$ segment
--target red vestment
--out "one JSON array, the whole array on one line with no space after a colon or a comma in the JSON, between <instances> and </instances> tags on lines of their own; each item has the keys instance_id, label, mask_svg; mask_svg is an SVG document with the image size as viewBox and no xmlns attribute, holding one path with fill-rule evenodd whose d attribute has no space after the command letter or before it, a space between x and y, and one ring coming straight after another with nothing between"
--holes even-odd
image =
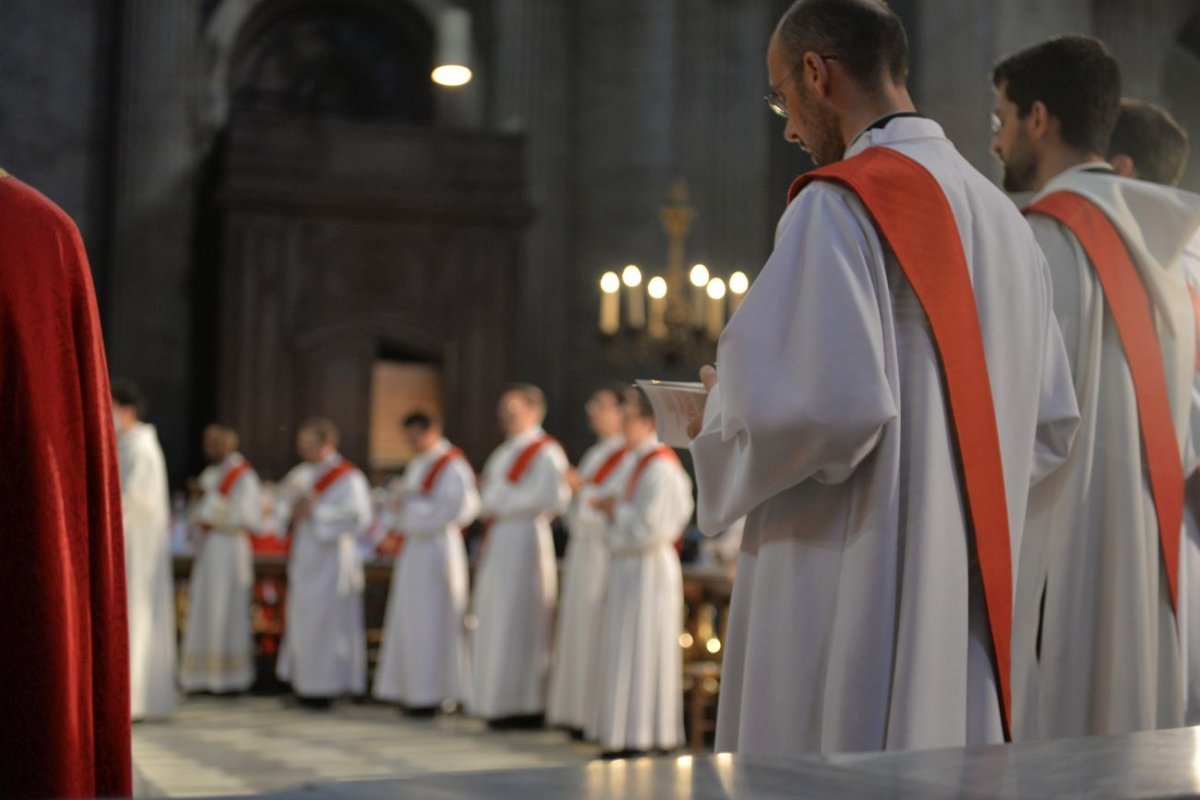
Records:
<instances>
[{"instance_id":1,"label":"red vestment","mask_svg":"<svg viewBox=\"0 0 1200 800\"><path fill-rule=\"evenodd\" d=\"M67 215L36 191L0 172L0 438L6 455L0 462L0 566L0 749L0 796L126 796L132 792L128 637L120 488L106 359L88 262L78 231Z\"/></svg>"}]
</instances>

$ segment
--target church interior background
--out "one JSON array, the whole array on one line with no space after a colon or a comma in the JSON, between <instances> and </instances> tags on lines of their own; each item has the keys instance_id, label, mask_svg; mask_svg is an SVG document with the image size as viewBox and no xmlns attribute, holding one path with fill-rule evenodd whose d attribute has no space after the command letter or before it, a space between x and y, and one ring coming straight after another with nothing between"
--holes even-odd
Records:
<instances>
[{"instance_id":1,"label":"church interior background","mask_svg":"<svg viewBox=\"0 0 1200 800\"><path fill-rule=\"evenodd\" d=\"M810 164L764 107L766 42L786 0L0 0L0 165L55 200L79 223L91 259L112 374L136 380L147 396L176 488L202 467L199 430L216 418L240 430L244 449L266 478L279 478L293 460L293 433L299 420L319 412L340 424L346 453L379 481L408 458L393 422L413 404L437 404L476 468L500 438L493 409L500 389L517 379L543 386L551 408L546 425L576 458L590 440L582 405L595 387L609 381L649 377L693 379L704 344L682 354L599 333L600 276L634 262L657 276L667 268L669 240L659 214L682 184L694 217L680 257L726 276L743 270L751 279L768 254L788 183ZM919 111L937 120L973 164L996 178L1000 170L989 152L990 66L998 56L1056 33L1085 32L1104 38L1122 61L1126 94L1166 105L1193 134L1200 129L1200 8L1191 0L893 0L913 40L912 86ZM589 752L531 734L490 751L481 738L454 739L449 722L441 739L388 745L425 769L549 764L583 760ZM469 12L471 83L448 89L429 80L447 11ZM360 708L311 735L369 752L379 733ZM192 708L186 747L204 750L229 724L218 709ZM175 730L140 735L143 759L168 761ZM208 791L281 788L215 778L198 767ZM1183 186L1200 190L1200 159L1193 159ZM366 762L344 769L342 778L373 775ZM303 747L290 763L302 770Z\"/></svg>"}]
</instances>

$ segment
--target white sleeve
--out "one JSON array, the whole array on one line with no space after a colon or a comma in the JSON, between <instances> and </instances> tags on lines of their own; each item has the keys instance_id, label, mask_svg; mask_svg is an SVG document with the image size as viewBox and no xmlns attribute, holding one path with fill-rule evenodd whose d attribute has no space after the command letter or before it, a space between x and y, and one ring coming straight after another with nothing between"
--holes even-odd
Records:
<instances>
[{"instance_id":1,"label":"white sleeve","mask_svg":"<svg viewBox=\"0 0 1200 800\"><path fill-rule=\"evenodd\" d=\"M261 482L255 471L249 469L236 483L229 497L230 522L231 526L256 534L262 526L262 513Z\"/></svg>"},{"instance_id":2,"label":"white sleeve","mask_svg":"<svg viewBox=\"0 0 1200 800\"><path fill-rule=\"evenodd\" d=\"M169 518L169 501L165 469L161 456L156 453L152 441L139 440L129 449L128 468L122 475L122 510L127 530L145 526L165 525Z\"/></svg>"},{"instance_id":3,"label":"white sleeve","mask_svg":"<svg viewBox=\"0 0 1200 800\"><path fill-rule=\"evenodd\" d=\"M373 512L369 486L364 475L356 470L347 475L320 497L314 507L312 515L316 537L323 542L332 543L344 535L358 536L371 522Z\"/></svg>"},{"instance_id":4,"label":"white sleeve","mask_svg":"<svg viewBox=\"0 0 1200 800\"><path fill-rule=\"evenodd\" d=\"M1200 368L1194 372L1190 417L1190 435L1184 461L1185 474L1191 476L1200 464ZM1200 235L1196 235L1181 256L1181 265L1187 284L1192 291L1200 292ZM1200 309L1194 309L1199 320L1200 318ZM1197 348L1200 349L1200 336L1197 336ZM1191 302L1196 303L1194 294Z\"/></svg>"},{"instance_id":5,"label":"white sleeve","mask_svg":"<svg viewBox=\"0 0 1200 800\"><path fill-rule=\"evenodd\" d=\"M469 468L458 458L446 466L437 479L429 497L418 494L411 496L406 503L400 519L400 527L405 534L417 535L438 533L450 526L462 527L470 523L478 513L479 500Z\"/></svg>"},{"instance_id":6,"label":"white sleeve","mask_svg":"<svg viewBox=\"0 0 1200 800\"><path fill-rule=\"evenodd\" d=\"M1033 467L1031 474L1031 485L1039 482L1063 464L1067 459L1079 425L1080 415L1068 355L1056 317L1052 310L1047 316L1042 359L1042 377L1039 389L1038 420L1036 432ZM1039 254L1042 265L1048 299L1052 299L1053 286L1044 257ZM1052 309L1052 301L1048 306Z\"/></svg>"},{"instance_id":7,"label":"white sleeve","mask_svg":"<svg viewBox=\"0 0 1200 800\"><path fill-rule=\"evenodd\" d=\"M550 444L543 447L537 454L526 473L518 483L504 487L504 491L498 491L499 487L495 487L487 493L490 504L488 511L499 518L533 519L545 515L559 515L565 512L570 500L570 488L565 479L566 458L560 447Z\"/></svg>"},{"instance_id":8,"label":"white sleeve","mask_svg":"<svg viewBox=\"0 0 1200 800\"><path fill-rule=\"evenodd\" d=\"M718 349L719 390L710 395L703 430L691 445L699 491L699 523L706 534L719 532L773 496L811 478L832 484L846 481L875 446L885 425L897 416L897 405L887 377L883 324L878 297L887 290L876 287L872 266L882 270L882 254L877 235L860 204L834 187L816 183L801 193L785 216L776 248L722 335Z\"/></svg>"},{"instance_id":9,"label":"white sleeve","mask_svg":"<svg viewBox=\"0 0 1200 800\"><path fill-rule=\"evenodd\" d=\"M650 464L640 477L631 502L618 503L611 531L611 545L614 550L656 544L670 544L682 534L694 508L690 481L680 468L660 459Z\"/></svg>"},{"instance_id":10,"label":"white sleeve","mask_svg":"<svg viewBox=\"0 0 1200 800\"><path fill-rule=\"evenodd\" d=\"M485 465L480 482L480 492L481 514L486 517L493 517L497 514L495 507L500 501L507 481L504 474L499 471L499 460L503 447L492 453Z\"/></svg>"}]
</instances>

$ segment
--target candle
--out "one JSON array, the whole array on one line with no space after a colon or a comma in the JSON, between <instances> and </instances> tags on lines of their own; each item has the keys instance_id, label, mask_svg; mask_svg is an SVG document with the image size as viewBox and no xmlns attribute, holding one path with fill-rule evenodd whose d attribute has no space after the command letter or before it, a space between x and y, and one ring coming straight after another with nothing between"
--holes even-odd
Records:
<instances>
[{"instance_id":1,"label":"candle","mask_svg":"<svg viewBox=\"0 0 1200 800\"><path fill-rule=\"evenodd\" d=\"M706 302L706 290L710 277L707 267L703 264L695 264L690 273L692 308L691 314L693 327L699 329L704 327Z\"/></svg>"},{"instance_id":2,"label":"candle","mask_svg":"<svg viewBox=\"0 0 1200 800\"><path fill-rule=\"evenodd\" d=\"M707 293L709 300L707 319L707 332L709 339L715 341L719 339L725 322L725 305L726 287L724 281L719 278L714 278L707 284Z\"/></svg>"},{"instance_id":3,"label":"candle","mask_svg":"<svg viewBox=\"0 0 1200 800\"><path fill-rule=\"evenodd\" d=\"M612 336L619 331L620 310L620 280L615 272L606 272L600 280L601 296L600 318L599 322L601 334Z\"/></svg>"},{"instance_id":4,"label":"candle","mask_svg":"<svg viewBox=\"0 0 1200 800\"><path fill-rule=\"evenodd\" d=\"M665 318L666 306L666 298L668 289L666 281L661 277L656 276L650 279L647 286L647 292L650 298L649 313L649 333L652 338L658 340L666 338L667 330Z\"/></svg>"},{"instance_id":5,"label":"candle","mask_svg":"<svg viewBox=\"0 0 1200 800\"><path fill-rule=\"evenodd\" d=\"M626 295L628 304L627 309L629 326L634 329L642 329L645 325L645 297L643 292L640 288L642 281L642 275L640 269L635 265L630 264L625 267L622 274L622 280L627 289Z\"/></svg>"},{"instance_id":6,"label":"candle","mask_svg":"<svg viewBox=\"0 0 1200 800\"><path fill-rule=\"evenodd\" d=\"M737 311L749 287L749 280L745 273L741 271L735 271L730 277L729 284L731 315Z\"/></svg>"}]
</instances>

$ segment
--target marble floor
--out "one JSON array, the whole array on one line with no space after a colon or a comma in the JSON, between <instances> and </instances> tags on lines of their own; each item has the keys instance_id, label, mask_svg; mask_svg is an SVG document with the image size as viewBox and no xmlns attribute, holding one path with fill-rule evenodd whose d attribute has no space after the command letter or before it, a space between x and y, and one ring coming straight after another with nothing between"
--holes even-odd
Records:
<instances>
[{"instance_id":1,"label":"marble floor","mask_svg":"<svg viewBox=\"0 0 1200 800\"><path fill-rule=\"evenodd\" d=\"M873 754L755 758L725 754L606 762L598 761L559 767L426 775L402 779L314 784L275 795L275 800L390 800L397 797L427 800L476 800L483 797L510 800L565 798L572 800L806 800L957 800L963 798L995 800L1130 798L1145 800L1200 797L1200 727L1124 735L972 748Z\"/></svg>"},{"instance_id":2,"label":"marble floor","mask_svg":"<svg viewBox=\"0 0 1200 800\"><path fill-rule=\"evenodd\" d=\"M340 781L377 781L470 771L538 768L583 764L597 755L594 747L574 742L557 731L489 731L478 721L455 716L426 720L407 719L386 705L341 705L327 712L312 711L288 705L280 697L248 697L235 699L189 698L169 721L138 723L132 732L136 796L205 797L257 795Z\"/></svg>"}]
</instances>

